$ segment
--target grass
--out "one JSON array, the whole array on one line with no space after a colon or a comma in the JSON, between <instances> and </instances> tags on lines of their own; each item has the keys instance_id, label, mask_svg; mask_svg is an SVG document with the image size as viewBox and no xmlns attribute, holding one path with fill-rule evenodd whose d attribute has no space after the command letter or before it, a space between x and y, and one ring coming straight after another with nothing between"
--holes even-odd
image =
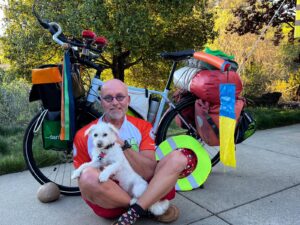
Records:
<instances>
[{"instance_id":1,"label":"grass","mask_svg":"<svg viewBox=\"0 0 300 225\"><path fill-rule=\"evenodd\" d=\"M263 107L259 108L248 108L248 109L253 115L256 120L257 124L257 129L261 130L263 129L267 129L284 126L300 123L300 110L298 109L288 109L268 108Z\"/></svg>"},{"instance_id":2,"label":"grass","mask_svg":"<svg viewBox=\"0 0 300 225\"><path fill-rule=\"evenodd\" d=\"M23 156L23 148L22 144L23 140L23 136L26 128L18 127L6 126L0 125L0 175L9 173L22 171L26 169L25 162ZM300 123L300 109L289 109L267 108L247 108L253 115L257 122L257 128L261 130L262 129L266 129ZM37 150L38 154L40 154L36 156L45 159L44 163L49 163L49 160L53 162L53 161L57 160L57 155L53 153L51 156L51 151L46 152L42 150ZM40 146L42 143L35 143Z\"/></svg>"},{"instance_id":3,"label":"grass","mask_svg":"<svg viewBox=\"0 0 300 225\"><path fill-rule=\"evenodd\" d=\"M23 137L25 130L25 128L20 127L4 126L0 126L0 175L13 172L18 172L26 169L25 162L23 158L22 149L22 145Z\"/></svg>"}]
</instances>

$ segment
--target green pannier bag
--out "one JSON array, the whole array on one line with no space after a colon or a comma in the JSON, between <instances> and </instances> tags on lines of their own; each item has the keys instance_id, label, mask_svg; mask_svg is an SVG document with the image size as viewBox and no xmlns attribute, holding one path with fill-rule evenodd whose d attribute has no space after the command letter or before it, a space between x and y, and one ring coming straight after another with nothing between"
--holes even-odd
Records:
<instances>
[{"instance_id":1,"label":"green pannier bag","mask_svg":"<svg viewBox=\"0 0 300 225\"><path fill-rule=\"evenodd\" d=\"M44 119L43 123L42 124L42 132L43 144L43 148L47 150L67 150L70 146L70 141L60 140L60 134L61 124L60 120L56 121L57 120L52 120Z\"/></svg>"}]
</instances>

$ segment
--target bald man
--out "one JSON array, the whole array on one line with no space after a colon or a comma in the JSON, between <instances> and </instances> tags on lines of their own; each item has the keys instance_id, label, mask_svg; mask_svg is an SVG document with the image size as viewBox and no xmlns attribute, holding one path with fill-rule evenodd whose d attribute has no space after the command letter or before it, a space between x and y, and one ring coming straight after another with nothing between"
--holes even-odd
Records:
<instances>
[{"instance_id":1,"label":"bald man","mask_svg":"<svg viewBox=\"0 0 300 225\"><path fill-rule=\"evenodd\" d=\"M134 224L137 219L147 214L147 209L154 203L161 199L165 199L172 200L175 196L175 191L174 187L179 176L187 167L187 159L183 153L179 151L174 151L157 163L155 157L155 144L150 135L152 127L149 122L130 116L126 115L130 101L127 87L121 80L113 79L104 83L101 90L101 103L104 113L102 117L85 126L77 132L74 141L74 165L76 169L82 164L91 160L91 151L92 141L88 136L84 136L84 133L91 125L103 122L112 123L119 131L119 137L117 142L122 146L126 143L130 143L129 147L123 151L125 156L134 170L146 180L150 182L146 191L138 200L136 204L130 206L131 197L119 186L116 180L110 179L106 182L100 183L98 179L101 169L89 168L85 169L78 180L80 190L83 198L96 214L105 218L120 218L113 224ZM178 218L179 212L178 207L171 205L164 215L154 218L159 221L168 223L174 221Z\"/></svg>"}]
</instances>

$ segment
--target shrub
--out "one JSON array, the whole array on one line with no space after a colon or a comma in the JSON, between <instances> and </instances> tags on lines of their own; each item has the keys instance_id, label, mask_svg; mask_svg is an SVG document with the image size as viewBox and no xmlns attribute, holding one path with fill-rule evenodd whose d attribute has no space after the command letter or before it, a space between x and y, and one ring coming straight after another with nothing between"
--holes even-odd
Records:
<instances>
[{"instance_id":1,"label":"shrub","mask_svg":"<svg viewBox=\"0 0 300 225\"><path fill-rule=\"evenodd\" d=\"M31 85L26 81L22 79L16 79L9 82L4 82L0 84L0 120L2 126L8 125L12 125L14 124L18 126L22 126L29 122L30 118L32 118L39 106L36 104L29 103L28 98Z\"/></svg>"}]
</instances>

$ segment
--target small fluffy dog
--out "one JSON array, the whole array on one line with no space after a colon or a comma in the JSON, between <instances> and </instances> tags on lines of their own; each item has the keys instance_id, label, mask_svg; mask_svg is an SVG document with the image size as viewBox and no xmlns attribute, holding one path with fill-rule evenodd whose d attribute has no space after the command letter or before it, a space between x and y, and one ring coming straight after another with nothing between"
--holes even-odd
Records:
<instances>
[{"instance_id":1,"label":"small fluffy dog","mask_svg":"<svg viewBox=\"0 0 300 225\"><path fill-rule=\"evenodd\" d=\"M99 181L104 182L108 180L112 176L118 181L120 186L132 197L130 204L134 204L137 200L144 192L146 189L148 184L141 176L136 173L130 165L122 150L120 145L116 142L118 133L118 131L113 125L106 123L101 123L96 125L92 125L87 131L86 129L85 135L90 135L93 140L93 144L92 159L90 162L82 164L79 168L74 171L72 175L72 179L79 177L81 173L84 169L88 167L92 167L97 168L104 167L99 176ZM169 200L164 200L154 203L149 209L155 216L162 215L168 209L169 205Z\"/></svg>"}]
</instances>

